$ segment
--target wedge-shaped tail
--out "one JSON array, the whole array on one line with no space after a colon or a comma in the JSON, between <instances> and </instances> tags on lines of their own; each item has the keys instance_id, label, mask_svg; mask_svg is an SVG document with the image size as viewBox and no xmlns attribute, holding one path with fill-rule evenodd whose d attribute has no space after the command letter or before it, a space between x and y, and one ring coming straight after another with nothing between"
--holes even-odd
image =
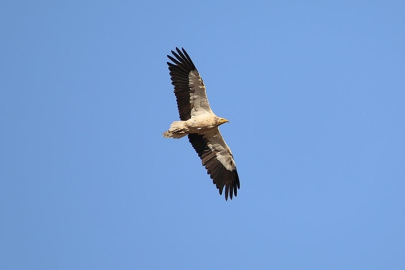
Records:
<instances>
[{"instance_id":1,"label":"wedge-shaped tail","mask_svg":"<svg viewBox=\"0 0 405 270\"><path fill-rule=\"evenodd\" d=\"M188 134L188 130L185 124L185 121L175 121L171 124L170 129L163 133L163 136L166 138L173 138L178 139L183 137L187 135Z\"/></svg>"}]
</instances>

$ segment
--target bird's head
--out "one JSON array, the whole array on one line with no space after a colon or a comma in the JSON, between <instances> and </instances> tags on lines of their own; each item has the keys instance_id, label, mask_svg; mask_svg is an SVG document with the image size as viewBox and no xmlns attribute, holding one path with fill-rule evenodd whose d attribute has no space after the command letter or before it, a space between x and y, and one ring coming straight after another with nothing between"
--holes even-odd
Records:
<instances>
[{"instance_id":1,"label":"bird's head","mask_svg":"<svg viewBox=\"0 0 405 270\"><path fill-rule=\"evenodd\" d=\"M224 118L218 117L218 125L222 125L223 124L229 122L228 120Z\"/></svg>"}]
</instances>

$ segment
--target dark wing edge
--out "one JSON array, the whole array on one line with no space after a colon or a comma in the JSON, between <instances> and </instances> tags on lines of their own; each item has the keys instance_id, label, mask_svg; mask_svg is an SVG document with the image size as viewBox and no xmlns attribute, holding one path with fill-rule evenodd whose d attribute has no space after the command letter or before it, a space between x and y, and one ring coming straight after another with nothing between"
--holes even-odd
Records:
<instances>
[{"instance_id":1,"label":"dark wing edge","mask_svg":"<svg viewBox=\"0 0 405 270\"><path fill-rule=\"evenodd\" d=\"M184 48L180 49L176 47L177 54L173 49L171 52L174 56L166 55L173 63L167 62L172 82L172 85L174 85L174 92L176 97L179 114L181 120L185 121L191 118L191 112L192 106L190 102L190 97L189 76L190 72L194 70L197 71L196 67L187 53Z\"/></svg>"},{"instance_id":2,"label":"dark wing edge","mask_svg":"<svg viewBox=\"0 0 405 270\"><path fill-rule=\"evenodd\" d=\"M190 142L195 150L202 161L202 165L206 168L208 173L219 191L219 194L222 195L223 189L225 186L225 199L228 200L228 196L231 200L234 194L235 198L237 195L237 190L240 189L240 183L238 174L236 168L231 171L225 168L221 162L216 158L216 152L211 150L208 146L207 141L204 137L204 135L194 134L189 134L188 137ZM231 156L233 154L229 153Z\"/></svg>"}]
</instances>

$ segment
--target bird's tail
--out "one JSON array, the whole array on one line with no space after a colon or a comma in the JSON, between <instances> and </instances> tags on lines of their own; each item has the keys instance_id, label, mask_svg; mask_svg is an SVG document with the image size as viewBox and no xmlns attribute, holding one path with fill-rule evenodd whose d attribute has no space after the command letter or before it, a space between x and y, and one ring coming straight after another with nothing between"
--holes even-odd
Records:
<instances>
[{"instance_id":1,"label":"bird's tail","mask_svg":"<svg viewBox=\"0 0 405 270\"><path fill-rule=\"evenodd\" d=\"M184 121L176 121L172 123L170 127L167 131L163 133L163 136L166 138L173 138L178 139L183 137L187 135L187 129L185 126Z\"/></svg>"}]
</instances>

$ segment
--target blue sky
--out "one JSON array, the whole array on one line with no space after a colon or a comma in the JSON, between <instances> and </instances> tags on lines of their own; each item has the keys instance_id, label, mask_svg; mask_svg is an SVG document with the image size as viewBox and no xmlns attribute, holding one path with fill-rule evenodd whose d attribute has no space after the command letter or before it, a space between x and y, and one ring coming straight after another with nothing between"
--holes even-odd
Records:
<instances>
[{"instance_id":1,"label":"blue sky","mask_svg":"<svg viewBox=\"0 0 405 270\"><path fill-rule=\"evenodd\" d=\"M219 1L215 3L204 1L3 1L0 7L0 269L405 269L405 104L405 1ZM177 46L186 48L206 83L209 100L215 113L231 121L220 128L235 157L241 182L238 197L231 201L220 196L187 139L164 139L162 133L179 117L166 63L166 55Z\"/></svg>"}]
</instances>

